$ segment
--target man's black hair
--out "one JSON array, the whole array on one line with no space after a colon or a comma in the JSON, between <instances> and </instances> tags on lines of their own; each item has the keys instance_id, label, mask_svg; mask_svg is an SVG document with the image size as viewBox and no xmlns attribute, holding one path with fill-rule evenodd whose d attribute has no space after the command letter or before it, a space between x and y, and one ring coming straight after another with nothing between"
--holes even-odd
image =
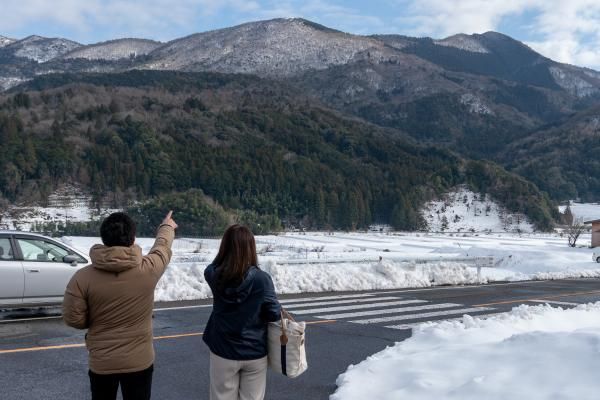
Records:
<instances>
[{"instance_id":1,"label":"man's black hair","mask_svg":"<svg viewBox=\"0 0 600 400\"><path fill-rule=\"evenodd\" d=\"M102 240L105 246L111 247L118 246L128 247L133 245L136 237L136 224L129 216L122 212L118 212L110 215L103 220L100 230Z\"/></svg>"}]
</instances>

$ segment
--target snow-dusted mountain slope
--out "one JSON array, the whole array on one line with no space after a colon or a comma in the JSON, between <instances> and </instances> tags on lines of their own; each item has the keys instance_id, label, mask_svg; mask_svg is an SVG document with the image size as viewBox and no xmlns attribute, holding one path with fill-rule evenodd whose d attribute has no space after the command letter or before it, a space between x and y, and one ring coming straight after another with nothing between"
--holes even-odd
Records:
<instances>
[{"instance_id":1,"label":"snow-dusted mountain slope","mask_svg":"<svg viewBox=\"0 0 600 400\"><path fill-rule=\"evenodd\" d=\"M6 37L0 35L0 47L3 47L8 45L14 42L16 40Z\"/></svg>"},{"instance_id":2,"label":"snow-dusted mountain slope","mask_svg":"<svg viewBox=\"0 0 600 400\"><path fill-rule=\"evenodd\" d=\"M441 40L433 41L437 45L451 47L466 51L478 53L488 53L490 52L482 43L472 36L467 35L463 34L457 34Z\"/></svg>"},{"instance_id":3,"label":"snow-dusted mountain slope","mask_svg":"<svg viewBox=\"0 0 600 400\"><path fill-rule=\"evenodd\" d=\"M461 186L454 191L445 195L443 199L430 202L423 207L422 214L428 225L429 232L486 232L533 232L534 228L522 214L513 214L502 208L487 195L478 194L474 193L465 187Z\"/></svg>"},{"instance_id":4,"label":"snow-dusted mountain slope","mask_svg":"<svg viewBox=\"0 0 600 400\"><path fill-rule=\"evenodd\" d=\"M151 60L143 68L163 70L213 70L221 72L284 76L312 69L323 69L336 65L346 64L353 60L364 58L375 60L391 59L399 56L398 52L373 38L348 34L327 28L302 19L277 19L244 24L231 28L222 29L193 35L167 43L150 54Z\"/></svg>"},{"instance_id":5,"label":"snow-dusted mountain slope","mask_svg":"<svg viewBox=\"0 0 600 400\"><path fill-rule=\"evenodd\" d=\"M49 38L33 35L5 46L3 50L12 52L14 56L29 59L39 63L43 63L67 53L81 46L81 44L67 39L59 38Z\"/></svg>"},{"instance_id":6,"label":"snow-dusted mountain slope","mask_svg":"<svg viewBox=\"0 0 600 400\"><path fill-rule=\"evenodd\" d=\"M600 74L594 71L584 71L582 74L582 69L575 67L564 65L552 66L548 68L552 76L558 85L572 94L578 97L586 97L600 93L599 84L600 86Z\"/></svg>"},{"instance_id":7,"label":"snow-dusted mountain slope","mask_svg":"<svg viewBox=\"0 0 600 400\"><path fill-rule=\"evenodd\" d=\"M118 39L80 47L64 55L63 58L68 59L72 59L81 58L91 60L117 60L125 58L130 58L147 54L151 52L162 45L163 43L145 39L125 38L127 39Z\"/></svg>"},{"instance_id":8,"label":"snow-dusted mountain slope","mask_svg":"<svg viewBox=\"0 0 600 400\"><path fill-rule=\"evenodd\" d=\"M8 76L0 76L0 91L9 89L22 83L28 80L22 77Z\"/></svg>"}]
</instances>

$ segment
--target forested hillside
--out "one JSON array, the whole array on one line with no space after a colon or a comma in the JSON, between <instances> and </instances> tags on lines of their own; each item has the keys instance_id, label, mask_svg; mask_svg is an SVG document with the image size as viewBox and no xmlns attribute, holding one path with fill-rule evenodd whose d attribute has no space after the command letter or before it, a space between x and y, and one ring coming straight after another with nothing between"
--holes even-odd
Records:
<instances>
[{"instance_id":1,"label":"forested hillside","mask_svg":"<svg viewBox=\"0 0 600 400\"><path fill-rule=\"evenodd\" d=\"M268 128L299 135L306 142L310 129L333 131L347 139L353 132L353 151L366 146L363 130L377 136L382 143L403 136L402 142L447 149L459 159L489 160L533 182L557 202L576 198L599 201L600 185L597 181L593 137L574 139L585 126L571 123L572 119L584 114L593 119L600 101L600 71L559 63L539 54L525 44L501 33L460 34L441 39L385 35L362 36L338 31L300 18L251 22L227 28L193 34L164 43L138 39L120 39L85 46L67 39L34 36L10 41L0 49L0 90L10 90L4 101L5 118L12 114L21 100L10 97L29 90L32 115L19 111L26 128L38 132L64 131L77 144L75 157L83 157L98 135L132 129L123 125L127 116L145 132L151 128L161 139L189 129L200 129L204 135L230 135L222 143L250 147L248 136L260 141L272 141L283 150L310 159L310 166L318 165L349 179L339 168L320 156L313 157L292 149ZM136 179L136 188L120 194L127 184L113 186L112 177L94 178L94 165L86 165L81 176L101 194L100 187L115 188L117 197L135 198L190 187L203 187L211 197L244 208L249 204L224 201L237 195L217 193L196 176L189 177L190 184L172 183L173 188L163 188L153 172L150 184ZM73 84L73 98L41 104L37 97L52 97L57 89ZM106 88L99 101L82 96L81 83ZM372 219L390 219L389 205L368 207ZM296 210L294 216L307 215L296 203L311 192L279 203ZM320 132L317 140L325 153L336 147ZM43 155L45 169L51 163L61 164L52 173L63 167L66 161ZM344 161L362 169L361 161L346 151ZM321 189L348 197L349 188L337 192L332 186ZM30 190L33 181L21 187L22 192L43 193ZM398 196L386 193L383 197L393 203ZM332 216L325 224L341 223ZM177 115L182 106L192 111ZM171 164L181 163L182 157L176 156ZM379 196L363 197L369 203ZM278 215L289 215L287 210L278 210ZM175 141L189 147L179 136ZM384 181L395 188L386 174ZM145 153L138 153L148 165Z\"/></svg>"},{"instance_id":2,"label":"forested hillside","mask_svg":"<svg viewBox=\"0 0 600 400\"><path fill-rule=\"evenodd\" d=\"M476 190L488 192L512 211L526 213L539 229L550 229L553 217L553 205L534 185L490 163L469 161L439 147L418 145L398 130L390 130L343 116L285 84L249 76L197 73L134 71L122 74L52 75L33 81L27 90L0 97L0 192L11 203L18 200L41 201L60 182L77 182L92 190L97 201L112 201L117 207L141 200L134 208L140 217L151 215L161 204L174 203L195 222L185 229L189 234L205 225L208 217L216 227L231 216L275 229L282 223L316 229L352 229L378 222L390 223L398 229L418 229L424 223L417 212L424 201L458 184L467 183Z\"/></svg>"}]
</instances>

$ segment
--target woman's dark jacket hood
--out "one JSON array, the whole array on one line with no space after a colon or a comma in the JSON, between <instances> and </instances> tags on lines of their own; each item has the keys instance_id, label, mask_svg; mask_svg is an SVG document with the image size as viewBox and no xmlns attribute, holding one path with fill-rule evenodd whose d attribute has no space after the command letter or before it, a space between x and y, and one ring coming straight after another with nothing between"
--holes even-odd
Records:
<instances>
[{"instance_id":1,"label":"woman's dark jacket hood","mask_svg":"<svg viewBox=\"0 0 600 400\"><path fill-rule=\"evenodd\" d=\"M281 309L276 297L273 283L270 275L255 266L250 267L246 273L242 282L235 287L220 287L218 280L219 271L217 267L212 264L205 269L204 276L213 293L213 310L204 332L203 339L207 344L212 352L220 357L232 360L249 360L261 358L267 355L267 331L268 323L279 320Z\"/></svg>"},{"instance_id":2,"label":"woman's dark jacket hood","mask_svg":"<svg viewBox=\"0 0 600 400\"><path fill-rule=\"evenodd\" d=\"M256 267L250 267L246 273L242 282L236 287L217 288L220 292L223 301L227 303L239 304L245 301L252 292L255 281L255 276L257 271L261 271ZM215 268L210 270L207 268L208 273L211 274L210 278L204 277L216 283L215 286L219 286L218 279L218 272Z\"/></svg>"}]
</instances>

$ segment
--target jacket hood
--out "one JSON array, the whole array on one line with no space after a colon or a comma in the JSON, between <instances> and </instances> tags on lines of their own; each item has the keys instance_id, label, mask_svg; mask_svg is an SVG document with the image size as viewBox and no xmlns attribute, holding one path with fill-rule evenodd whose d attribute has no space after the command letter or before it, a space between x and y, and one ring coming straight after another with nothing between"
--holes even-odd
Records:
<instances>
[{"instance_id":1,"label":"jacket hood","mask_svg":"<svg viewBox=\"0 0 600 400\"><path fill-rule=\"evenodd\" d=\"M90 251L90 257L94 267L101 270L118 273L141 266L142 260L142 251L140 247L136 245L129 247L123 247L117 246L109 247L102 245L94 245Z\"/></svg>"},{"instance_id":2,"label":"jacket hood","mask_svg":"<svg viewBox=\"0 0 600 400\"><path fill-rule=\"evenodd\" d=\"M236 287L229 287L219 290L223 300L227 303L243 303L251 293L254 285L256 273L259 269L255 266L251 266L246 273L242 282ZM205 277L211 286L216 287L217 283L218 273L215 264L211 264L207 269Z\"/></svg>"}]
</instances>

